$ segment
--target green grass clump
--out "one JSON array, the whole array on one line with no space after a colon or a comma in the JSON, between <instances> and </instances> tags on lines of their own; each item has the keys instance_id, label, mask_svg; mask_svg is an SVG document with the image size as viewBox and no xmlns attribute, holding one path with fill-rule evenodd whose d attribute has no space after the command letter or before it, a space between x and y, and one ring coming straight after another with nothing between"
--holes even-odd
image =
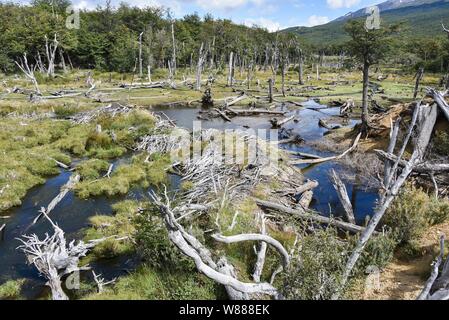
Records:
<instances>
[{"instance_id":1,"label":"green grass clump","mask_svg":"<svg viewBox=\"0 0 449 320\"><path fill-rule=\"evenodd\" d=\"M21 279L17 280L12 280L8 281L1 285L0 286L0 300L16 300L20 299L21 289L24 283L25 283L25 279Z\"/></svg>"},{"instance_id":2,"label":"green grass clump","mask_svg":"<svg viewBox=\"0 0 449 320\"><path fill-rule=\"evenodd\" d=\"M78 165L76 169L77 173L79 173L82 180L92 180L100 178L103 173L106 173L109 167L109 163L106 161L98 159L90 159L88 160L83 162L79 165Z\"/></svg>"},{"instance_id":3,"label":"green grass clump","mask_svg":"<svg viewBox=\"0 0 449 320\"><path fill-rule=\"evenodd\" d=\"M140 204L137 201L126 200L113 205L114 216L97 215L89 218L90 228L85 231L85 240L90 240L115 236L119 238L126 237L130 237L127 239L118 241L112 238L102 242L94 248L92 252L94 256L89 258L113 258L125 254L130 254L135 251L135 247L131 240L133 238L136 231L134 221Z\"/></svg>"},{"instance_id":4,"label":"green grass clump","mask_svg":"<svg viewBox=\"0 0 449 320\"><path fill-rule=\"evenodd\" d=\"M92 300L212 300L216 299L221 292L219 286L209 279L195 272L173 272L165 270L155 270L148 266L142 266L130 275L122 277L113 286L109 287L101 294L92 294L85 297L85 299Z\"/></svg>"}]
</instances>

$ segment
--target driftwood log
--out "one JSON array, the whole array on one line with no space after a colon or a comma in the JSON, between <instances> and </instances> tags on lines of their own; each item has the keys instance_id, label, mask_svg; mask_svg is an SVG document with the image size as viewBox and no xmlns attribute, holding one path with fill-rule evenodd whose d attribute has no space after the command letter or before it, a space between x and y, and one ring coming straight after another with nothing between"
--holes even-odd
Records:
<instances>
[{"instance_id":1,"label":"driftwood log","mask_svg":"<svg viewBox=\"0 0 449 320\"><path fill-rule=\"evenodd\" d=\"M364 232L365 228L356 225L325 217L312 212L308 212L302 209L294 209L278 204L271 202L255 199L256 204L260 207L290 215L298 218L302 220L311 221L320 224L330 225L341 229L347 231L354 233L359 233Z\"/></svg>"}]
</instances>

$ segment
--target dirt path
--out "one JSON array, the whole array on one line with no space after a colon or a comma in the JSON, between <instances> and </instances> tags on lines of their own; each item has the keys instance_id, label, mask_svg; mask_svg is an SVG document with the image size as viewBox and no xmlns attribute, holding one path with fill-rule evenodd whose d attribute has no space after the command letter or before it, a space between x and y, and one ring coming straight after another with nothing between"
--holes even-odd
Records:
<instances>
[{"instance_id":1,"label":"dirt path","mask_svg":"<svg viewBox=\"0 0 449 320\"><path fill-rule=\"evenodd\" d=\"M363 298L369 300L414 300L418 296L422 289L424 284L428 277L430 270L430 265L437 255L439 248L439 240L442 233L448 238L449 236L449 221L444 224L432 227L428 230L420 241L420 248L423 254L421 257L411 260L406 261L396 258L380 275L380 287L375 290L363 292Z\"/></svg>"}]
</instances>

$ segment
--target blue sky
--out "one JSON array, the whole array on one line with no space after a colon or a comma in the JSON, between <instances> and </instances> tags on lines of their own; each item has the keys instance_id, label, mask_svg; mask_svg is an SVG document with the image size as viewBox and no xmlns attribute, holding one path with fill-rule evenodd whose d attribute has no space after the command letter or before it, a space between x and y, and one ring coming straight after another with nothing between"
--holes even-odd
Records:
<instances>
[{"instance_id":1,"label":"blue sky","mask_svg":"<svg viewBox=\"0 0 449 320\"><path fill-rule=\"evenodd\" d=\"M207 13L211 13L214 17L228 18L238 23L242 23L248 25L256 24L265 27L271 31L293 26L312 26L322 24L332 20L349 12L381 2L380 0L316 0L312 1L308 0L132 0L127 2L138 6L159 5L171 8L176 17L181 17L186 14L196 12L202 16ZM97 4L104 4L106 0L71 0L77 7L90 9L95 8ZM112 0L113 5L116 5L123 0ZM18 0L21 2L28 2L25 0Z\"/></svg>"}]
</instances>

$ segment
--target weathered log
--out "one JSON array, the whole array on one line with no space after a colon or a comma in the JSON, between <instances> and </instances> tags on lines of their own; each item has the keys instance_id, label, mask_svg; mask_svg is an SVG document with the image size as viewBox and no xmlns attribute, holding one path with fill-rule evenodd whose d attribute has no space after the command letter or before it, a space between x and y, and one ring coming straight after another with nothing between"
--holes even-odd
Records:
<instances>
[{"instance_id":1,"label":"weathered log","mask_svg":"<svg viewBox=\"0 0 449 320\"><path fill-rule=\"evenodd\" d=\"M428 300L430 295L430 292L434 284L438 277L439 273L439 269L443 261L445 248L444 243L445 245L445 240L444 236L441 236L440 241L440 253L438 257L434 263L432 265L432 269L431 274L419 296L418 295L417 300Z\"/></svg>"},{"instance_id":2,"label":"weathered log","mask_svg":"<svg viewBox=\"0 0 449 320\"><path fill-rule=\"evenodd\" d=\"M226 121L231 122L233 121L223 112L217 108L213 109Z\"/></svg>"},{"instance_id":3,"label":"weathered log","mask_svg":"<svg viewBox=\"0 0 449 320\"><path fill-rule=\"evenodd\" d=\"M354 233L359 233L364 232L365 228L349 223L329 218L319 215L315 213L311 213L301 209L294 209L283 206L283 205L261 200L255 199L256 204L260 207L287 214L300 219L305 220L309 220L321 224L330 225L341 229L347 231Z\"/></svg>"},{"instance_id":4,"label":"weathered log","mask_svg":"<svg viewBox=\"0 0 449 320\"><path fill-rule=\"evenodd\" d=\"M423 173L429 173L431 172L436 173L441 172L445 172L449 171L449 164L441 164L425 162L420 162L422 163L417 164L413 169L414 172ZM398 161L398 157L393 154L385 152L386 151L374 149L374 151L380 159L389 161L394 162ZM405 167L407 165L407 161L403 159L399 160L399 164L401 167Z\"/></svg>"},{"instance_id":5,"label":"weathered log","mask_svg":"<svg viewBox=\"0 0 449 320\"><path fill-rule=\"evenodd\" d=\"M330 174L335 190L336 190L341 203L344 209L348 222L353 223L351 224L356 224L356 220L355 219L352 205L348 195L346 187L337 174L333 168L331 171L331 176Z\"/></svg>"},{"instance_id":6,"label":"weathered log","mask_svg":"<svg viewBox=\"0 0 449 320\"><path fill-rule=\"evenodd\" d=\"M204 247L197 239L185 231L183 227L176 221L174 214L170 206L170 202L165 191L166 203L163 203L159 197L153 193L150 194L154 203L160 210L165 223L170 241L184 254L192 259L196 266L197 270L218 283L224 285L231 299L248 299L249 295L254 294L266 294L272 296L279 297L278 289L267 283L244 283L237 279L234 268L223 257L217 264L212 260L212 256L209 250Z\"/></svg>"},{"instance_id":7,"label":"weathered log","mask_svg":"<svg viewBox=\"0 0 449 320\"><path fill-rule=\"evenodd\" d=\"M313 199L313 191L308 190L303 193L299 201L298 202L299 205L305 210L309 209L311 203Z\"/></svg>"},{"instance_id":8,"label":"weathered log","mask_svg":"<svg viewBox=\"0 0 449 320\"><path fill-rule=\"evenodd\" d=\"M300 157L308 159L321 159L322 157L320 156L307 153L303 152L287 150L283 150L283 151L292 155L300 156Z\"/></svg>"},{"instance_id":9,"label":"weathered log","mask_svg":"<svg viewBox=\"0 0 449 320\"><path fill-rule=\"evenodd\" d=\"M236 116L244 116L259 115L263 114L270 115L284 115L285 113L286 112L278 111L273 111L260 109L240 110L233 109L229 108L227 108L226 111L227 113L232 114Z\"/></svg>"},{"instance_id":10,"label":"weathered log","mask_svg":"<svg viewBox=\"0 0 449 320\"><path fill-rule=\"evenodd\" d=\"M433 88L427 88L427 95L428 95L434 99L436 103L443 113L448 121L449 121L449 106L444 97L446 93L443 93L439 92Z\"/></svg>"},{"instance_id":11,"label":"weathered log","mask_svg":"<svg viewBox=\"0 0 449 320\"><path fill-rule=\"evenodd\" d=\"M285 189L277 191L277 193L279 193L284 196L290 195L294 195L295 196L300 195L307 191L312 190L319 186L319 184L318 182L313 180L310 180L298 187L289 189Z\"/></svg>"},{"instance_id":12,"label":"weathered log","mask_svg":"<svg viewBox=\"0 0 449 320\"><path fill-rule=\"evenodd\" d=\"M267 243L263 241L261 242L260 243L260 248L258 252L257 253L257 257L256 262L254 268L253 276L253 280L257 283L260 282L262 273L264 268L267 249ZM261 233L262 235L266 235L266 224L265 217L263 213L259 213L258 216L260 216L261 229Z\"/></svg>"},{"instance_id":13,"label":"weathered log","mask_svg":"<svg viewBox=\"0 0 449 320\"><path fill-rule=\"evenodd\" d=\"M284 119L280 120L276 118L272 118L270 121L271 124L273 128L279 128L283 126L285 124L295 119L295 116L291 116Z\"/></svg>"},{"instance_id":14,"label":"weathered log","mask_svg":"<svg viewBox=\"0 0 449 320\"><path fill-rule=\"evenodd\" d=\"M53 209L59 204L67 194L69 191L73 189L76 184L77 183L78 183L80 179L80 175L74 175L76 176L71 176L68 182L63 186L62 187L60 192L50 203L47 207L47 208L42 207L39 214L33 221L32 225L36 224L37 222L43 215L48 216Z\"/></svg>"},{"instance_id":15,"label":"weathered log","mask_svg":"<svg viewBox=\"0 0 449 320\"><path fill-rule=\"evenodd\" d=\"M338 160L343 158L344 157L348 154L352 152L357 148L359 141L361 137L361 132L356 138L353 143L351 147L341 154L336 156L328 157L313 159L307 159L290 161L290 164L296 165L307 164L316 164L334 160Z\"/></svg>"},{"instance_id":16,"label":"weathered log","mask_svg":"<svg viewBox=\"0 0 449 320\"><path fill-rule=\"evenodd\" d=\"M112 237L90 241L86 243L79 241L76 245L74 240L68 244L65 236L64 231L55 224L44 212L44 215L53 227L54 232L52 236L46 234L44 239L40 240L36 234L30 236L26 235L17 239L23 244L17 248L22 250L26 255L30 263L34 265L41 275L42 275L48 280L46 284L51 290L53 300L68 300L68 297L62 289L61 278L74 272L91 269L87 266L79 267L80 258L86 256L87 252L94 247L107 239L114 238Z\"/></svg>"},{"instance_id":17,"label":"weathered log","mask_svg":"<svg viewBox=\"0 0 449 320\"><path fill-rule=\"evenodd\" d=\"M390 138L390 142L387 151L390 154L394 152L397 143L397 139L400 127L401 118L398 118L393 126L392 121L390 118L391 125ZM390 176L391 168L392 164L388 161L385 161L384 170L384 184L385 186L388 182L386 178Z\"/></svg>"}]
</instances>

